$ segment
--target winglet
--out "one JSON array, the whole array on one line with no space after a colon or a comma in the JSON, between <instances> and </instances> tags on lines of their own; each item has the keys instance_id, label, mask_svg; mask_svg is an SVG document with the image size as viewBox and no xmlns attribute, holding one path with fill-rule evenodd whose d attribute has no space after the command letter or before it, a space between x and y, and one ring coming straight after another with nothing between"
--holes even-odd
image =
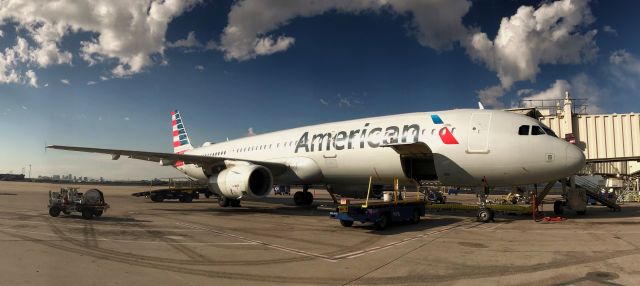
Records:
<instances>
[{"instance_id":1,"label":"winglet","mask_svg":"<svg viewBox=\"0 0 640 286\"><path fill-rule=\"evenodd\" d=\"M479 109L484 110L485 109L482 103L479 101L478 103Z\"/></svg>"},{"instance_id":2,"label":"winglet","mask_svg":"<svg viewBox=\"0 0 640 286\"><path fill-rule=\"evenodd\" d=\"M171 112L173 138L174 153L180 154L184 153L184 151L193 149L188 136L183 122L180 114L178 110L176 110Z\"/></svg>"}]
</instances>

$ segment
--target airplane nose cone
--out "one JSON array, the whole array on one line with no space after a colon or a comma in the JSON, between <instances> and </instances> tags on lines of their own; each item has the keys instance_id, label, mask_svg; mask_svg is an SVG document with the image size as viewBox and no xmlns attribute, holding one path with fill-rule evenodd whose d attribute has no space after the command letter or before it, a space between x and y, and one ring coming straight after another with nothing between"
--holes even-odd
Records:
<instances>
[{"instance_id":1,"label":"airplane nose cone","mask_svg":"<svg viewBox=\"0 0 640 286\"><path fill-rule=\"evenodd\" d=\"M568 171L571 171L571 175L579 171L584 167L585 163L585 157L583 152L579 148L572 144L568 144L565 150L566 158L566 167Z\"/></svg>"}]
</instances>

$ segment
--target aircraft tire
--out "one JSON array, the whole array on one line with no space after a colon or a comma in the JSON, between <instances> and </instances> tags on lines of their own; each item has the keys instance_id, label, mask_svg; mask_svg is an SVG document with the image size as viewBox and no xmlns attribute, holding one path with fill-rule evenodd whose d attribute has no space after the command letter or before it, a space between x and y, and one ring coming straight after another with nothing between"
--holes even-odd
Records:
<instances>
[{"instance_id":1,"label":"aircraft tire","mask_svg":"<svg viewBox=\"0 0 640 286\"><path fill-rule=\"evenodd\" d=\"M304 205L311 205L313 202L314 198L312 193L308 192L303 192L304 196Z\"/></svg>"},{"instance_id":2,"label":"aircraft tire","mask_svg":"<svg viewBox=\"0 0 640 286\"><path fill-rule=\"evenodd\" d=\"M233 199L235 200L230 200L229 204L230 204L231 207L240 207L241 205L241 200L239 199Z\"/></svg>"},{"instance_id":3,"label":"aircraft tire","mask_svg":"<svg viewBox=\"0 0 640 286\"><path fill-rule=\"evenodd\" d=\"M101 217L103 213L103 211L95 211L94 214L95 217Z\"/></svg>"},{"instance_id":4,"label":"aircraft tire","mask_svg":"<svg viewBox=\"0 0 640 286\"><path fill-rule=\"evenodd\" d=\"M296 205L300 205L304 204L304 196L305 196L303 192L299 191L298 191L294 194L293 198L294 202Z\"/></svg>"}]
</instances>

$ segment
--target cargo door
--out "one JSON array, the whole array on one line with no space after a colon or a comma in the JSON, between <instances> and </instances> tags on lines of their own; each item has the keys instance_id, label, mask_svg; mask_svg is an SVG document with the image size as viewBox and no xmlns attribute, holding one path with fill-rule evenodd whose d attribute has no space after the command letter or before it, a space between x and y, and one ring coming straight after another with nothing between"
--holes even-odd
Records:
<instances>
[{"instance_id":1,"label":"cargo door","mask_svg":"<svg viewBox=\"0 0 640 286\"><path fill-rule=\"evenodd\" d=\"M491 119L492 113L473 113L469 125L468 146L467 153L489 153L490 150L489 145L489 135Z\"/></svg>"}]
</instances>

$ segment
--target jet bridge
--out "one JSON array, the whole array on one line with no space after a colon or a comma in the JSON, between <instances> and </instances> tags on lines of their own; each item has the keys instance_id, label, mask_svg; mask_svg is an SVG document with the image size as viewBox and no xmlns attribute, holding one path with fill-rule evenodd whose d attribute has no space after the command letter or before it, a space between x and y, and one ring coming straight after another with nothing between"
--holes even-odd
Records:
<instances>
[{"instance_id":1,"label":"jet bridge","mask_svg":"<svg viewBox=\"0 0 640 286\"><path fill-rule=\"evenodd\" d=\"M520 107L508 110L512 112L526 115L537 119L554 131L557 135L579 147L584 153L587 163L585 167L578 175L600 175L606 178L620 178L629 182L638 182L640 166L640 114L633 113L623 114L587 114L587 106L584 99L571 99L567 91L563 100L530 100L521 102ZM614 210L620 210L620 206L615 201L603 195L602 188L597 184L577 176L574 183L576 190L583 190L589 197Z\"/></svg>"}]
</instances>

